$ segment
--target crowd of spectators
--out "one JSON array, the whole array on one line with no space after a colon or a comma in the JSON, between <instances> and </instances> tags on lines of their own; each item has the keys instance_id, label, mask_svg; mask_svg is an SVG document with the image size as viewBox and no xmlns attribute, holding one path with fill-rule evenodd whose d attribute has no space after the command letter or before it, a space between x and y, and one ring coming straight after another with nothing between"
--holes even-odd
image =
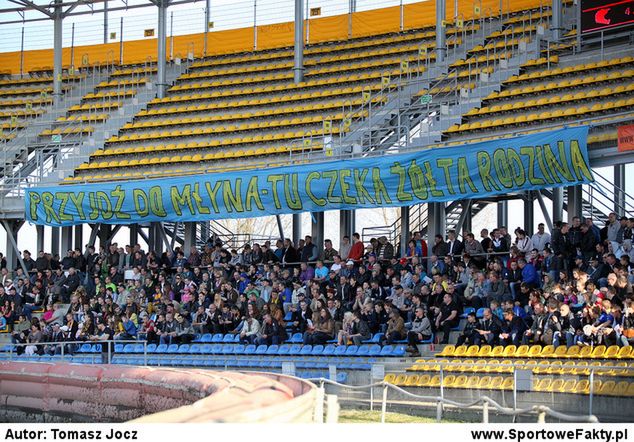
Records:
<instances>
[{"instance_id":1,"label":"crowd of spectators","mask_svg":"<svg viewBox=\"0 0 634 442\"><path fill-rule=\"evenodd\" d=\"M60 352L60 345L46 343L68 341L131 340L142 339L159 344L188 343L201 333L238 334L244 343L273 345L285 341L290 333L301 333L305 344L322 344L334 340L337 345L360 344L381 332L381 344L407 340L409 353L417 356L420 342L448 343L452 331L457 333L459 344L495 344L588 345L603 344L631 345L634 339L633 270L632 236L634 220L611 214L605 227L600 229L590 220L572 219L571 223L557 222L549 234L541 223L534 235L518 227L511 235L505 227L481 231L478 239L470 231L460 240L454 231L434 237L429 249L420 232L412 232L403 255L383 236L364 244L358 234L343 238L338 251L327 238L321 252L308 235L295 246L290 239L244 245L240 251L228 249L212 237L202 249L145 252L139 244L120 247L115 242L106 247L69 250L63 258L40 251L35 260L26 249L22 254L27 273L20 267L8 270L4 259L0 273L0 325L10 332L15 343L30 344L19 348L28 353Z\"/></svg>"}]
</instances>

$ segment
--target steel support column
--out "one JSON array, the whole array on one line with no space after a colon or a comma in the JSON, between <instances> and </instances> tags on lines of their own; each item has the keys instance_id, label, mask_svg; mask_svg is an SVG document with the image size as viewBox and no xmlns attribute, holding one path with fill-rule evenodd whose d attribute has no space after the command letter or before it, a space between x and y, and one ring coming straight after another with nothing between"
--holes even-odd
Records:
<instances>
[{"instance_id":1,"label":"steel support column","mask_svg":"<svg viewBox=\"0 0 634 442\"><path fill-rule=\"evenodd\" d=\"M435 235L440 234L444 239L446 228L446 224L445 203L428 203L428 246L429 254L431 255L432 248L434 245L434 241ZM428 261L428 270L431 271L430 261Z\"/></svg>"},{"instance_id":2,"label":"steel support column","mask_svg":"<svg viewBox=\"0 0 634 442\"><path fill-rule=\"evenodd\" d=\"M468 218L470 224L471 214L471 200L464 200L460 202L461 208L461 213L457 224L455 230L457 235L459 235L465 231L465 224Z\"/></svg>"},{"instance_id":3,"label":"steel support column","mask_svg":"<svg viewBox=\"0 0 634 442\"><path fill-rule=\"evenodd\" d=\"M204 41L203 54L206 58L207 55L208 49L208 35L209 31L210 13L210 0L206 0L205 15Z\"/></svg>"},{"instance_id":4,"label":"steel support column","mask_svg":"<svg viewBox=\"0 0 634 442\"><path fill-rule=\"evenodd\" d=\"M83 224L79 224L79 225L74 226L74 248L79 249L80 251L84 250L83 237Z\"/></svg>"},{"instance_id":5,"label":"steel support column","mask_svg":"<svg viewBox=\"0 0 634 442\"><path fill-rule=\"evenodd\" d=\"M356 226L356 210L340 210L340 239L347 235L347 236L351 237L355 230Z\"/></svg>"},{"instance_id":6,"label":"steel support column","mask_svg":"<svg viewBox=\"0 0 634 442\"><path fill-rule=\"evenodd\" d=\"M27 270L17 245L18 233L24 222L20 220L3 220L2 223L6 233L6 249L7 253L6 255L7 267L11 272L17 267L18 263L22 267L24 274L28 274ZM38 256L36 252L34 256Z\"/></svg>"},{"instance_id":7,"label":"steel support column","mask_svg":"<svg viewBox=\"0 0 634 442\"><path fill-rule=\"evenodd\" d=\"M71 227L62 227L61 236L61 254L65 256L65 255L68 250L73 248L72 245L72 232L73 228Z\"/></svg>"},{"instance_id":8,"label":"steel support column","mask_svg":"<svg viewBox=\"0 0 634 442\"><path fill-rule=\"evenodd\" d=\"M196 222L184 222L184 253L188 257L192 247L196 245ZM176 228L174 234L176 237Z\"/></svg>"},{"instance_id":9,"label":"steel support column","mask_svg":"<svg viewBox=\"0 0 634 442\"><path fill-rule=\"evenodd\" d=\"M572 223L572 218L576 216L582 218L582 189L580 184L575 186L571 186L567 188L567 218L569 223Z\"/></svg>"},{"instance_id":10,"label":"steel support column","mask_svg":"<svg viewBox=\"0 0 634 442\"><path fill-rule=\"evenodd\" d=\"M99 234L98 232L100 246L106 247L106 248L110 245L109 242L111 236L111 232L112 228L110 225L106 224L100 224L99 227Z\"/></svg>"},{"instance_id":11,"label":"steel support column","mask_svg":"<svg viewBox=\"0 0 634 442\"><path fill-rule=\"evenodd\" d=\"M558 41L561 39L563 28L563 9L562 0L552 0L552 22L551 26L552 34L552 38L554 41Z\"/></svg>"},{"instance_id":12,"label":"steel support column","mask_svg":"<svg viewBox=\"0 0 634 442\"><path fill-rule=\"evenodd\" d=\"M104 0L103 10L104 28L104 32L103 43L107 45L109 37L108 34L108 1L110 0Z\"/></svg>"},{"instance_id":13,"label":"steel support column","mask_svg":"<svg viewBox=\"0 0 634 442\"><path fill-rule=\"evenodd\" d=\"M62 0L55 0L55 7L53 16L54 36L54 50L53 83L53 96L54 104L57 105L61 102L62 96L62 44L63 22L63 17Z\"/></svg>"},{"instance_id":14,"label":"steel support column","mask_svg":"<svg viewBox=\"0 0 634 442\"><path fill-rule=\"evenodd\" d=\"M131 224L133 225L129 225L129 237L130 244L133 248L138 242L138 224Z\"/></svg>"},{"instance_id":15,"label":"steel support column","mask_svg":"<svg viewBox=\"0 0 634 442\"><path fill-rule=\"evenodd\" d=\"M534 233L534 197L532 192L528 191L524 199L524 223L523 227L529 236Z\"/></svg>"},{"instance_id":16,"label":"steel support column","mask_svg":"<svg viewBox=\"0 0 634 442\"><path fill-rule=\"evenodd\" d=\"M164 98L166 90L166 15L167 7L169 2L165 0L159 0L156 2L158 9L158 43L157 66L157 82L158 98Z\"/></svg>"},{"instance_id":17,"label":"steel support column","mask_svg":"<svg viewBox=\"0 0 634 442\"><path fill-rule=\"evenodd\" d=\"M563 221L563 187L553 188L552 195L553 195L552 200L552 219L553 223L559 221Z\"/></svg>"},{"instance_id":18,"label":"steel support column","mask_svg":"<svg viewBox=\"0 0 634 442\"><path fill-rule=\"evenodd\" d=\"M313 243L316 245L318 253L319 255L323 251L324 245L324 226L325 212L316 212L311 214L313 218L311 226L311 234Z\"/></svg>"},{"instance_id":19,"label":"steel support column","mask_svg":"<svg viewBox=\"0 0 634 442\"><path fill-rule=\"evenodd\" d=\"M280 215L276 215L276 220L278 229L279 237L283 242L285 238L285 236L284 231Z\"/></svg>"},{"instance_id":20,"label":"steel support column","mask_svg":"<svg viewBox=\"0 0 634 442\"><path fill-rule=\"evenodd\" d=\"M508 226L508 201L499 201L497 204L497 226L499 227L504 226Z\"/></svg>"},{"instance_id":21,"label":"steel support column","mask_svg":"<svg viewBox=\"0 0 634 442\"><path fill-rule=\"evenodd\" d=\"M51 230L51 243L50 252L53 256L58 255L59 255L60 251L60 228L58 227L52 227Z\"/></svg>"},{"instance_id":22,"label":"steel support column","mask_svg":"<svg viewBox=\"0 0 634 442\"><path fill-rule=\"evenodd\" d=\"M552 232L553 230L553 222L551 218L541 192L537 190L536 194L537 200L540 206L543 215L545 220L546 226L548 229L548 231Z\"/></svg>"},{"instance_id":23,"label":"steel support column","mask_svg":"<svg viewBox=\"0 0 634 442\"><path fill-rule=\"evenodd\" d=\"M294 66L293 70L294 74L294 82L299 83L303 81L304 75L303 55L304 41L304 30L303 7L303 0L295 0L295 10L294 33Z\"/></svg>"},{"instance_id":24,"label":"steel support column","mask_svg":"<svg viewBox=\"0 0 634 442\"><path fill-rule=\"evenodd\" d=\"M393 246L397 247L400 254L400 256L405 256L407 249L407 243L409 239L411 231L410 230L410 206L401 206L400 209L400 244L396 244Z\"/></svg>"},{"instance_id":25,"label":"steel support column","mask_svg":"<svg viewBox=\"0 0 634 442\"><path fill-rule=\"evenodd\" d=\"M36 236L37 252L41 251L45 251L45 226L40 225L36 225Z\"/></svg>"},{"instance_id":26,"label":"steel support column","mask_svg":"<svg viewBox=\"0 0 634 442\"><path fill-rule=\"evenodd\" d=\"M620 216L625 215L625 195L624 191L625 187L625 164L615 164L614 167L614 211Z\"/></svg>"},{"instance_id":27,"label":"steel support column","mask_svg":"<svg viewBox=\"0 0 634 442\"><path fill-rule=\"evenodd\" d=\"M445 24L446 16L446 0L436 0L436 61L438 63L442 63L446 56L446 22Z\"/></svg>"},{"instance_id":28,"label":"steel support column","mask_svg":"<svg viewBox=\"0 0 634 442\"><path fill-rule=\"evenodd\" d=\"M300 238L302 234L302 225L301 214L296 213L292 215L292 235L293 247L297 247Z\"/></svg>"}]
</instances>

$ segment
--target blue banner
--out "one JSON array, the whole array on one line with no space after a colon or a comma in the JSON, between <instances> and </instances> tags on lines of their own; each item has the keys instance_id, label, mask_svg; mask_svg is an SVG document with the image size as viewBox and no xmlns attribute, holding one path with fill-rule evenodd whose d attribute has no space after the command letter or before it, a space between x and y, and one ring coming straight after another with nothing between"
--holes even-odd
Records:
<instances>
[{"instance_id":1,"label":"blue banner","mask_svg":"<svg viewBox=\"0 0 634 442\"><path fill-rule=\"evenodd\" d=\"M521 191L589 183L593 181L587 153L587 127L577 127L506 139L392 155L375 156L370 158L237 172L197 175L175 178L36 188L27 190L25 204L27 221L37 224L55 226L68 226L85 223L127 224L158 221L200 221L214 219L256 217L270 215L331 210L399 206L466 199Z\"/></svg>"}]
</instances>

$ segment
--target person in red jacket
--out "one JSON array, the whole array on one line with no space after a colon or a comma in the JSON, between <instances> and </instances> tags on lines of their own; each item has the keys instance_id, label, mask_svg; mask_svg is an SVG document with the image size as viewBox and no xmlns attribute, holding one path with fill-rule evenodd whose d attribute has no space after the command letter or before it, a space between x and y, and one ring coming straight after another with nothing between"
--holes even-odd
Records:
<instances>
[{"instance_id":1,"label":"person in red jacket","mask_svg":"<svg viewBox=\"0 0 634 442\"><path fill-rule=\"evenodd\" d=\"M353 244L347 259L353 260L358 262L362 259L364 252L364 246L362 242L358 233L353 233Z\"/></svg>"}]
</instances>

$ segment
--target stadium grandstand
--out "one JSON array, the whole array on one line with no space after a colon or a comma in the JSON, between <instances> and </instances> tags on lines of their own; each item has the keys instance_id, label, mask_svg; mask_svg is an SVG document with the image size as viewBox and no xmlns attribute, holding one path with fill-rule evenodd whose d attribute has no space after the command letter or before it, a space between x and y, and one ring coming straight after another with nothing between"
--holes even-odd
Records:
<instances>
[{"instance_id":1,"label":"stadium grandstand","mask_svg":"<svg viewBox=\"0 0 634 442\"><path fill-rule=\"evenodd\" d=\"M281 18L258 25L253 1L253 27L242 23L216 30L209 0L202 9L191 0L57 0L50 2L11 0L11 8L0 8L0 29L22 22L22 46L32 20L52 24L51 40L41 47L0 52L0 216L6 239L0 267L0 361L105 364L274 372L331 382L330 388L356 404L374 401L344 389L383 381L408 393L469 403L484 396L511 407L544 405L565 413L629 422L634 398L634 202L626 190L634 152L634 5L630 0L613 5L603 0L504 1L344 2L284 2ZM103 43L76 44L63 44L64 23L88 14L103 15ZM117 37L106 15L139 9L157 17L156 28L144 29L145 39L123 39L124 17ZM175 7L190 9L204 32L168 34L168 12ZM269 217L279 227L275 235L227 229L222 220ZM382 226L378 211L395 207L398 219ZM338 211L338 223L327 222L325 211ZM310 232L302 231L302 213L311 218ZM396 408L414 407L402 395ZM371 213L362 226L357 216L361 210Z\"/></svg>"}]
</instances>

